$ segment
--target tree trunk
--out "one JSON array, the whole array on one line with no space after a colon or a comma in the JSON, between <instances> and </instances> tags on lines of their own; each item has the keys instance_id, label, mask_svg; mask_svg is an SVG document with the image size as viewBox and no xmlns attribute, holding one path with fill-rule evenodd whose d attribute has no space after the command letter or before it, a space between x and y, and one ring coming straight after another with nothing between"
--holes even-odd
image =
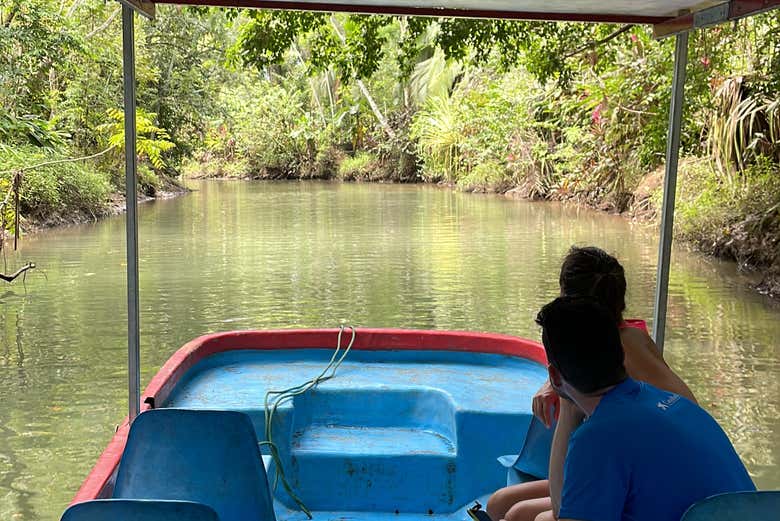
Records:
<instances>
[{"instance_id":1,"label":"tree trunk","mask_svg":"<svg viewBox=\"0 0 780 521\"><path fill-rule=\"evenodd\" d=\"M372 111L379 122L383 129L391 139L396 139L396 134L381 111L365 84L362 80L358 79L355 81L361 92L366 99ZM330 20L333 27L342 44L346 44L346 38L335 17L331 16Z\"/></svg>"}]
</instances>

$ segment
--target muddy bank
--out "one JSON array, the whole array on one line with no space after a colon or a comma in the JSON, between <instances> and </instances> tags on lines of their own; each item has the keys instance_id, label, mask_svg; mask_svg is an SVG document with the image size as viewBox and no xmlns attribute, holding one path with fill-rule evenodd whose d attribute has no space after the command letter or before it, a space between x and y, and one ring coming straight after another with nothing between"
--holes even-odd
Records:
<instances>
[{"instance_id":1,"label":"muddy bank","mask_svg":"<svg viewBox=\"0 0 780 521\"><path fill-rule=\"evenodd\" d=\"M99 210L94 212L87 212L83 211L66 213L58 213L46 216L40 215L22 216L22 228L23 234L35 233L41 230L64 226L70 226L94 222L102 218L123 214L126 210L124 194L116 192L111 194L110 200ZM141 204L152 201L169 199L187 194L190 190L176 182L170 180L163 189L155 190L153 195L138 193L138 203Z\"/></svg>"}]
</instances>

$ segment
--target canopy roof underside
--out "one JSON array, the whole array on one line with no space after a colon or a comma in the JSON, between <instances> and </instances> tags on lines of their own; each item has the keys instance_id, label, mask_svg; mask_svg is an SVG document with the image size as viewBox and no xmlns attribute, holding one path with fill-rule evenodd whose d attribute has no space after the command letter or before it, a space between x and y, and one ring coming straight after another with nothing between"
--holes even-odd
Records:
<instances>
[{"instance_id":1,"label":"canopy roof underside","mask_svg":"<svg viewBox=\"0 0 780 521\"><path fill-rule=\"evenodd\" d=\"M631 23L657 23L674 18L685 12L696 11L716 5L729 3L723 0L657 0L651 1L633 0L436 0L428 2L419 0L305 0L291 1L269 0L157 0L153 3L168 3L276 9L362 12L367 13L454 16L463 16L483 18L513 18L574 21L589 21Z\"/></svg>"}]
</instances>

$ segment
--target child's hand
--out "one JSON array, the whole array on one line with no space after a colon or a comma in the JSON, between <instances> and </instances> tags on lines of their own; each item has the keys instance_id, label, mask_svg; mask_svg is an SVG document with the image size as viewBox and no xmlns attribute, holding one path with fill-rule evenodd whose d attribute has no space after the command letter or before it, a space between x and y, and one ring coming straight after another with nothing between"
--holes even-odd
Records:
<instances>
[{"instance_id":1,"label":"child's hand","mask_svg":"<svg viewBox=\"0 0 780 521\"><path fill-rule=\"evenodd\" d=\"M548 379L537 392L533 398L532 405L532 409L533 413L547 428L551 428L554 419L557 419L560 406L560 398L553 388Z\"/></svg>"}]
</instances>

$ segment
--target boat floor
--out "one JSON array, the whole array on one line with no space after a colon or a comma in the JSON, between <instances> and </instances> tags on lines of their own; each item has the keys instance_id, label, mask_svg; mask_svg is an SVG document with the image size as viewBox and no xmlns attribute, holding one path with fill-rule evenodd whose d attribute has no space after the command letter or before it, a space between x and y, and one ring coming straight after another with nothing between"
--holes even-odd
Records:
<instances>
[{"instance_id":1,"label":"boat floor","mask_svg":"<svg viewBox=\"0 0 780 521\"><path fill-rule=\"evenodd\" d=\"M544 367L532 361L503 355L438 351L351 351L332 379L280 406L273 425L273 440L277 443L286 475L296 491L318 519L364 519L368 520L437 518L466 519L465 507L505 484L506 473L495 458L520 451L530 421L532 396L547 376ZM241 411L249 415L261 440L265 429L265 393L293 387L321 374L334 351L325 349L292 350L248 350L221 352L201 361L188 371L162 407ZM279 485L274 495L277 520L294 521L306 519ZM272 483L276 473L271 465L269 479Z\"/></svg>"},{"instance_id":2,"label":"boat floor","mask_svg":"<svg viewBox=\"0 0 780 521\"><path fill-rule=\"evenodd\" d=\"M467 511L477 500L484 509L491 494L486 494L473 500L454 511L449 513L435 513L431 514L421 513L369 512L329 511L312 511L313 521L437 521L472 521ZM274 501L274 508L277 521L308 521L307 515L300 511L291 509L278 501Z\"/></svg>"}]
</instances>

